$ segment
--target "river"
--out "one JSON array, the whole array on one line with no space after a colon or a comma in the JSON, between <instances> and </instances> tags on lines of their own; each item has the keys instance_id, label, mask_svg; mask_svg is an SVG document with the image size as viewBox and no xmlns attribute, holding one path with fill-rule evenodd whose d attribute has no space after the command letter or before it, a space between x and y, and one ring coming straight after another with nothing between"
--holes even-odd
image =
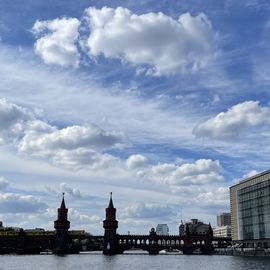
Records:
<instances>
[{"instance_id":1,"label":"river","mask_svg":"<svg viewBox=\"0 0 270 270\"><path fill-rule=\"evenodd\" d=\"M19 256L13 255L0 255L0 270L71 270L69 269L90 270L143 270L147 269L160 270L172 270L176 269L191 270L270 270L270 258L224 256L212 255L208 256L196 255L161 255L153 256L138 254L128 254L112 256L104 256L101 254L81 254L79 255L58 256L50 255L23 255Z\"/></svg>"}]
</instances>

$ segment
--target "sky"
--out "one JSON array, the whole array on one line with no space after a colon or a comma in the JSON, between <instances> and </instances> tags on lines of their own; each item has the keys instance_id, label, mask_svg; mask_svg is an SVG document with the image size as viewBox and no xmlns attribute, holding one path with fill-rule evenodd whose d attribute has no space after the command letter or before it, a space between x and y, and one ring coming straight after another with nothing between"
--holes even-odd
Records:
<instances>
[{"instance_id":1,"label":"sky","mask_svg":"<svg viewBox=\"0 0 270 270\"><path fill-rule=\"evenodd\" d=\"M178 233L179 222L195 218L216 226L216 214L229 211L229 187L250 176L269 169L270 135L270 48L270 2L261 0L208 0L155 0L127 1L55 0L0 0L0 218L6 226L29 228L41 227L51 230L64 191L72 229L83 229L94 234L103 234L102 222L111 191L119 222L118 233L146 233L160 223L167 223L172 234Z\"/></svg>"}]
</instances>

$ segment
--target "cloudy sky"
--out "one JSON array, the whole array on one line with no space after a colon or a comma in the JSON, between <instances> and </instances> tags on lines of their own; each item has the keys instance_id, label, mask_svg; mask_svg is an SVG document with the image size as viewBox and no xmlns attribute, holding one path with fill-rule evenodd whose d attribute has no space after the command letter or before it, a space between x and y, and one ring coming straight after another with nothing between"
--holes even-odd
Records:
<instances>
[{"instance_id":1,"label":"cloudy sky","mask_svg":"<svg viewBox=\"0 0 270 270\"><path fill-rule=\"evenodd\" d=\"M109 192L113 192L120 233L147 233L151 227L161 223L168 223L171 233L177 233L179 221L197 218L215 225L216 213L229 210L228 187L248 176L269 169L270 135L270 48L270 1L245 0L183 0L179 1L151 0L134 1L48 0L18 0L8 1L0 0L0 216L6 226L18 226L26 228L41 227L52 229L62 192L66 192L66 199L72 229L83 229L101 235L105 208L108 202Z\"/></svg>"}]
</instances>

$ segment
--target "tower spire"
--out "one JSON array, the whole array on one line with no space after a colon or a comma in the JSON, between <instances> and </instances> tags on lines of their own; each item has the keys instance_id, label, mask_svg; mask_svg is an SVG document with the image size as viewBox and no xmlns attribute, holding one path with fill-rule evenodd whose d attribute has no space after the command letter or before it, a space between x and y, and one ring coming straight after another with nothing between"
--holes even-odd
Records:
<instances>
[{"instance_id":1,"label":"tower spire","mask_svg":"<svg viewBox=\"0 0 270 270\"><path fill-rule=\"evenodd\" d=\"M112 192L110 192L110 199L108 207L110 209L114 208L112 197Z\"/></svg>"},{"instance_id":2,"label":"tower spire","mask_svg":"<svg viewBox=\"0 0 270 270\"><path fill-rule=\"evenodd\" d=\"M62 195L63 195L61 204L60 208L62 209L66 209L65 200L64 201L65 192L63 192Z\"/></svg>"}]
</instances>

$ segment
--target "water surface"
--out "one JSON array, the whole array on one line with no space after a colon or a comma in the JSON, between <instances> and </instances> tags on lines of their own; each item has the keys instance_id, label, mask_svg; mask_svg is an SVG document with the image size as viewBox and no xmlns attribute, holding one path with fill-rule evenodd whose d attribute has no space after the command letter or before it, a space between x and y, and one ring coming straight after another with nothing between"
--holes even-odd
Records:
<instances>
[{"instance_id":1,"label":"water surface","mask_svg":"<svg viewBox=\"0 0 270 270\"><path fill-rule=\"evenodd\" d=\"M50 255L27 255L23 256L9 255L0 255L0 270L7 270L66 270L75 269L84 270L88 269L93 270L143 270L147 269L162 270L171 270L175 269L192 270L270 270L270 258L238 257L213 255L209 256L191 255L156 255L158 256L140 255L136 254L132 255L128 254L112 256L104 256L101 254L81 254L79 255L58 256Z\"/></svg>"}]
</instances>

